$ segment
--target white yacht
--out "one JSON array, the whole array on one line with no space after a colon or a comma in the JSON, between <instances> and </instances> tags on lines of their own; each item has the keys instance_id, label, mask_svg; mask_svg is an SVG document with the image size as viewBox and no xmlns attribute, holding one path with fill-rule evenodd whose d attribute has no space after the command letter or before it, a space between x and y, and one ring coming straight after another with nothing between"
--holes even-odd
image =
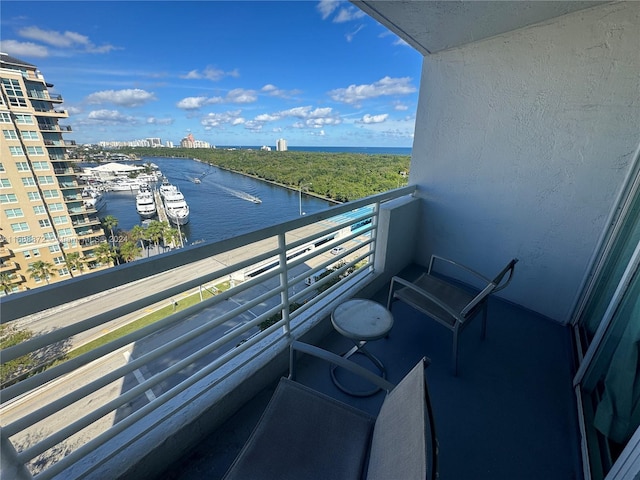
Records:
<instances>
[{"instance_id":1,"label":"white yacht","mask_svg":"<svg viewBox=\"0 0 640 480\"><path fill-rule=\"evenodd\" d=\"M123 178L114 180L108 183L107 187L110 191L119 192L128 192L137 191L143 183L136 179Z\"/></svg>"},{"instance_id":2,"label":"white yacht","mask_svg":"<svg viewBox=\"0 0 640 480\"><path fill-rule=\"evenodd\" d=\"M82 193L82 197L84 205L87 209L93 210L94 209L98 212L106 206L107 202L104 193L96 189L89 187L85 187Z\"/></svg>"},{"instance_id":3,"label":"white yacht","mask_svg":"<svg viewBox=\"0 0 640 480\"><path fill-rule=\"evenodd\" d=\"M166 214L171 224L178 225L186 225L189 221L189 207L183 195L175 185L165 185L164 182L161 188L161 192L163 199ZM162 189L164 186L164 194Z\"/></svg>"},{"instance_id":4,"label":"white yacht","mask_svg":"<svg viewBox=\"0 0 640 480\"><path fill-rule=\"evenodd\" d=\"M139 190L136 196L136 209L138 213L141 217L146 219L154 217L157 213L157 210L153 191L151 189L148 185L142 185Z\"/></svg>"},{"instance_id":5,"label":"white yacht","mask_svg":"<svg viewBox=\"0 0 640 480\"><path fill-rule=\"evenodd\" d=\"M163 176L161 185L159 189L160 195L160 196L164 199L166 193L177 191L177 187L169 183L168 178L164 177Z\"/></svg>"}]
</instances>

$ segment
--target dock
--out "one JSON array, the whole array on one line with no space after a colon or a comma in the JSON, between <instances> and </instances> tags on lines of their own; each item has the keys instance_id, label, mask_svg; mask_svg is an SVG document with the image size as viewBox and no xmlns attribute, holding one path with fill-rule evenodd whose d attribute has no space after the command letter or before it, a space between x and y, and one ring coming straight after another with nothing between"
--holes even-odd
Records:
<instances>
[{"instance_id":1,"label":"dock","mask_svg":"<svg viewBox=\"0 0 640 480\"><path fill-rule=\"evenodd\" d=\"M160 222L169 222L166 212L164 208L164 204L161 196L159 192L159 190L155 190L154 195L157 213L158 218Z\"/></svg>"}]
</instances>

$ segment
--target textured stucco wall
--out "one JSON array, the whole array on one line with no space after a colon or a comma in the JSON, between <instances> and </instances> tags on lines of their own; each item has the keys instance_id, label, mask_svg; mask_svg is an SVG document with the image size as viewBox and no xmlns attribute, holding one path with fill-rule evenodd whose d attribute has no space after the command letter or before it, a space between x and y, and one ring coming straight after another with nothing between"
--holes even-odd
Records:
<instances>
[{"instance_id":1,"label":"textured stucco wall","mask_svg":"<svg viewBox=\"0 0 640 480\"><path fill-rule=\"evenodd\" d=\"M561 322L568 321L590 260L638 147L640 118L640 1L600 6L563 16L553 20L424 58L410 181L419 186L419 196L423 198L420 263L426 264L431 252L457 258L490 275L513 257L519 257L515 280L502 296Z\"/></svg>"}]
</instances>

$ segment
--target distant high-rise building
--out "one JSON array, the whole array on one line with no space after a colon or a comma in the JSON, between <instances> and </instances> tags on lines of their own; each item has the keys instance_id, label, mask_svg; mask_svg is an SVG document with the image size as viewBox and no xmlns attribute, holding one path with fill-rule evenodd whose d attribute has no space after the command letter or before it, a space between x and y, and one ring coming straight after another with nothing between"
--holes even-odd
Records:
<instances>
[{"instance_id":1,"label":"distant high-rise building","mask_svg":"<svg viewBox=\"0 0 640 480\"><path fill-rule=\"evenodd\" d=\"M191 133L181 140L180 144L181 148L211 148L211 145L207 142L195 139Z\"/></svg>"},{"instance_id":2,"label":"distant high-rise building","mask_svg":"<svg viewBox=\"0 0 640 480\"><path fill-rule=\"evenodd\" d=\"M147 138L148 146L151 147L161 147L162 145L161 139L159 138Z\"/></svg>"},{"instance_id":3,"label":"distant high-rise building","mask_svg":"<svg viewBox=\"0 0 640 480\"><path fill-rule=\"evenodd\" d=\"M109 267L109 260L95 250L99 245L107 243L96 209L84 203L83 192L67 150L76 146L74 141L64 140L63 133L71 132L71 126L58 125L58 120L69 116L67 111L55 108L64 101L61 95L48 92L51 86L34 65L0 52L0 126L2 133L0 141L0 273L2 280L0 295L27 289L70 278L74 272Z\"/></svg>"},{"instance_id":4,"label":"distant high-rise building","mask_svg":"<svg viewBox=\"0 0 640 480\"><path fill-rule=\"evenodd\" d=\"M287 151L287 144L286 140L281 138L282 139L278 139L276 143L276 150L279 151Z\"/></svg>"}]
</instances>

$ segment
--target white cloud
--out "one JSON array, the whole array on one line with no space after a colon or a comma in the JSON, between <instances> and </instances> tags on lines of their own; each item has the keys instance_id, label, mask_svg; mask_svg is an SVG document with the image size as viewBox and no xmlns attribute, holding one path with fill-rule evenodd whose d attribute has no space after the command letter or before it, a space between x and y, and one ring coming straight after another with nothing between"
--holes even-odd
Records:
<instances>
[{"instance_id":1,"label":"white cloud","mask_svg":"<svg viewBox=\"0 0 640 480\"><path fill-rule=\"evenodd\" d=\"M316 8L321 14L323 20L327 19L339 6L339 2L335 0L321 0L318 4Z\"/></svg>"},{"instance_id":2,"label":"white cloud","mask_svg":"<svg viewBox=\"0 0 640 480\"><path fill-rule=\"evenodd\" d=\"M50 53L47 47L30 42L21 42L14 40L2 40L0 43L0 51L4 52L17 57L32 57L43 58L48 57Z\"/></svg>"},{"instance_id":3,"label":"white cloud","mask_svg":"<svg viewBox=\"0 0 640 480\"><path fill-rule=\"evenodd\" d=\"M268 85L263 86L260 91L270 96L282 98L290 98L301 93L301 90L289 90L289 91L277 88L276 86L271 84L266 84Z\"/></svg>"},{"instance_id":4,"label":"white cloud","mask_svg":"<svg viewBox=\"0 0 640 480\"><path fill-rule=\"evenodd\" d=\"M73 106L66 106L65 104L65 109L69 114L74 115L78 115L78 114L82 113L82 111L79 107Z\"/></svg>"},{"instance_id":5,"label":"white cloud","mask_svg":"<svg viewBox=\"0 0 640 480\"><path fill-rule=\"evenodd\" d=\"M342 23L347 22L365 17L365 13L361 10L356 7L351 6L341 8L332 21L335 23Z\"/></svg>"},{"instance_id":6,"label":"white cloud","mask_svg":"<svg viewBox=\"0 0 640 480\"><path fill-rule=\"evenodd\" d=\"M208 130L226 125L239 125L245 123L245 120L241 117L241 113L240 109L235 111L229 111L222 113L210 113L202 117L201 124Z\"/></svg>"},{"instance_id":7,"label":"white cloud","mask_svg":"<svg viewBox=\"0 0 640 480\"><path fill-rule=\"evenodd\" d=\"M112 103L124 107L136 107L157 99L153 93L140 89L124 89L122 90L108 90L96 92L89 95L86 100L88 103L93 104Z\"/></svg>"},{"instance_id":8,"label":"white cloud","mask_svg":"<svg viewBox=\"0 0 640 480\"><path fill-rule=\"evenodd\" d=\"M359 104L361 101L382 96L397 95L407 95L415 92L416 88L410 84L411 79L409 77L397 78L392 78L387 76L372 84L356 85L351 85L346 88L336 89L329 92L329 94L333 100L349 104Z\"/></svg>"},{"instance_id":9,"label":"white cloud","mask_svg":"<svg viewBox=\"0 0 640 480\"><path fill-rule=\"evenodd\" d=\"M211 66L207 66L201 73L199 70L190 70L187 74L180 76L180 78L187 79L206 79L212 81L218 81L225 77L231 76L235 78L239 77L239 73L237 69L230 71L226 72L220 69Z\"/></svg>"},{"instance_id":10,"label":"white cloud","mask_svg":"<svg viewBox=\"0 0 640 480\"><path fill-rule=\"evenodd\" d=\"M377 123L381 123L385 121L388 117L388 114L384 114L374 115L365 114L361 120L360 119L360 123L369 124Z\"/></svg>"},{"instance_id":11,"label":"white cloud","mask_svg":"<svg viewBox=\"0 0 640 480\"><path fill-rule=\"evenodd\" d=\"M400 102L396 102L394 105L394 109L397 111L404 111L408 110L409 107L406 105Z\"/></svg>"},{"instance_id":12,"label":"white cloud","mask_svg":"<svg viewBox=\"0 0 640 480\"><path fill-rule=\"evenodd\" d=\"M207 104L208 100L208 97L201 96L199 97L187 97L179 101L176 105L178 108L186 110L194 110L198 109Z\"/></svg>"},{"instance_id":13,"label":"white cloud","mask_svg":"<svg viewBox=\"0 0 640 480\"><path fill-rule=\"evenodd\" d=\"M187 97L181 100L176 104L178 108L185 110L194 110L199 109L207 105L218 104L243 104L256 102L258 98L256 92L253 90L247 90L239 88L230 91L223 97L219 96L215 97L207 97L203 96L195 97Z\"/></svg>"},{"instance_id":14,"label":"white cloud","mask_svg":"<svg viewBox=\"0 0 640 480\"><path fill-rule=\"evenodd\" d=\"M224 99L225 103L251 103L257 101L257 96L255 90L248 90L237 88L229 91Z\"/></svg>"},{"instance_id":15,"label":"white cloud","mask_svg":"<svg viewBox=\"0 0 640 480\"><path fill-rule=\"evenodd\" d=\"M93 111L88 114L87 119L92 121L104 123L135 123L135 118L131 116L124 115L116 110L101 109Z\"/></svg>"},{"instance_id":16,"label":"white cloud","mask_svg":"<svg viewBox=\"0 0 640 480\"><path fill-rule=\"evenodd\" d=\"M145 120L147 124L160 125L170 125L174 123L174 120L170 118L159 119L155 117L149 117Z\"/></svg>"},{"instance_id":17,"label":"white cloud","mask_svg":"<svg viewBox=\"0 0 640 480\"><path fill-rule=\"evenodd\" d=\"M21 37L40 42L57 48L72 49L79 49L85 52L94 53L107 53L117 48L108 44L97 46L85 35L75 32L69 31L61 32L53 30L44 30L36 26L31 26L20 29L18 33Z\"/></svg>"},{"instance_id":18,"label":"white cloud","mask_svg":"<svg viewBox=\"0 0 640 480\"><path fill-rule=\"evenodd\" d=\"M298 120L292 126L296 128L319 128L326 125L337 125L343 122L338 114L334 113L332 107L316 108L314 110L312 106L301 106L273 113L266 113L257 115L253 120L249 121L245 124L246 128L256 131L262 128L266 123L280 121L289 118L294 118Z\"/></svg>"},{"instance_id":19,"label":"white cloud","mask_svg":"<svg viewBox=\"0 0 640 480\"><path fill-rule=\"evenodd\" d=\"M364 27L364 25L360 25L352 32L345 34L345 37L348 42L351 42L357 33L358 34Z\"/></svg>"}]
</instances>

